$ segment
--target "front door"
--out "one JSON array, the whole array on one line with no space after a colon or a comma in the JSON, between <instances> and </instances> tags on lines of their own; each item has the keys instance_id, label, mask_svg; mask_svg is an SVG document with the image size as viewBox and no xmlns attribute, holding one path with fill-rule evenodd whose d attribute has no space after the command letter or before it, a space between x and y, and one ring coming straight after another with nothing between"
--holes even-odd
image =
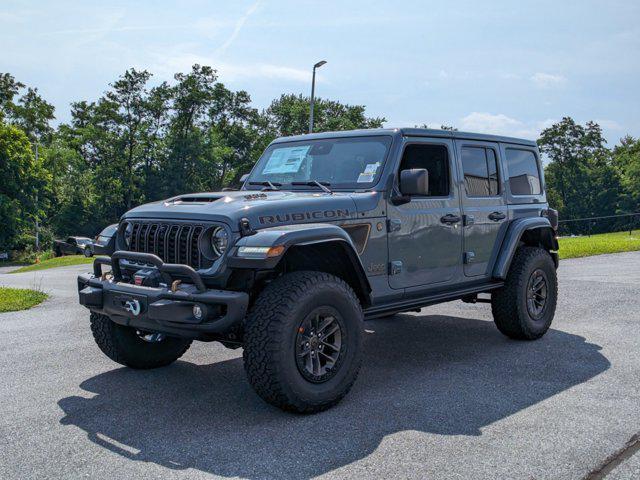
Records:
<instances>
[{"instance_id":1,"label":"front door","mask_svg":"<svg viewBox=\"0 0 640 480\"><path fill-rule=\"evenodd\" d=\"M456 183L457 177L453 141L446 139L406 138L404 144L399 170L419 168L427 168L429 175L429 195L411 197L408 203L388 206L388 242L390 266L389 281L391 288L398 289L450 283L462 275L462 217Z\"/></svg>"},{"instance_id":2,"label":"front door","mask_svg":"<svg viewBox=\"0 0 640 480\"><path fill-rule=\"evenodd\" d=\"M464 274L468 277L488 277L503 236L506 232L508 211L504 197L504 175L500 168L500 151L497 143L476 141L456 140L457 156L459 160L459 167L464 179L461 195L464 218Z\"/></svg>"}]
</instances>

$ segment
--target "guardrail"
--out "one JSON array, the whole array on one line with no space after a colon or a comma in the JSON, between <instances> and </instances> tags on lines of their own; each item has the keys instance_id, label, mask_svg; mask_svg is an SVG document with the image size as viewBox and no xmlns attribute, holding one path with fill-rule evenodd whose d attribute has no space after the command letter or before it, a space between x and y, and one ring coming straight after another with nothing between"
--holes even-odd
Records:
<instances>
[{"instance_id":1,"label":"guardrail","mask_svg":"<svg viewBox=\"0 0 640 480\"><path fill-rule=\"evenodd\" d=\"M635 213L630 213L589 217L574 219L564 219L559 221L558 232L560 236L579 235L585 235L589 236L593 234L628 231L631 236L634 229L640 228L640 212Z\"/></svg>"}]
</instances>

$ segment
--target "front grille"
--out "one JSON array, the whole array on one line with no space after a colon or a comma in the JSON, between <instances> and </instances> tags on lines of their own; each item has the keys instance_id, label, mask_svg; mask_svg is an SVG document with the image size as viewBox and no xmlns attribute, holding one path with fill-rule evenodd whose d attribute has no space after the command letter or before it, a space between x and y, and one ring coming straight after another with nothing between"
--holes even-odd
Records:
<instances>
[{"instance_id":1,"label":"front grille","mask_svg":"<svg viewBox=\"0 0 640 480\"><path fill-rule=\"evenodd\" d=\"M197 269L212 267L213 261L203 256L199 248L199 239L206 229L206 225L178 224L159 222L132 222L132 228L131 243L129 251L149 253L155 254L167 263L185 264Z\"/></svg>"}]
</instances>

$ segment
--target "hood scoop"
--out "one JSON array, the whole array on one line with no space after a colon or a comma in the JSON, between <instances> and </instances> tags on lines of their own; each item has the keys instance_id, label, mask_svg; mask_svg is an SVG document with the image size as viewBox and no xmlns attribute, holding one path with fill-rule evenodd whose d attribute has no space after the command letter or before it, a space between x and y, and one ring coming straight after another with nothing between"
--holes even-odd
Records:
<instances>
[{"instance_id":1,"label":"hood scoop","mask_svg":"<svg viewBox=\"0 0 640 480\"><path fill-rule=\"evenodd\" d=\"M189 205L200 204L205 204L209 203L214 202L222 198L222 196L206 195L186 195L182 196L178 196L165 201L165 205L178 205L185 204Z\"/></svg>"}]
</instances>

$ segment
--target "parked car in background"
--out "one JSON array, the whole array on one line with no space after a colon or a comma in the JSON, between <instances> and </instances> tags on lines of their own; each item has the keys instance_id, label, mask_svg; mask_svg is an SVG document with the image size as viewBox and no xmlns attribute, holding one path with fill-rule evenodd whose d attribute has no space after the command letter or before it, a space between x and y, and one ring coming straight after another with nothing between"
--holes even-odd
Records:
<instances>
[{"instance_id":1,"label":"parked car in background","mask_svg":"<svg viewBox=\"0 0 640 480\"><path fill-rule=\"evenodd\" d=\"M115 238L117 230L118 224L112 224L103 229L95 238L95 240L91 243L91 247L93 254L98 255L111 255L115 250Z\"/></svg>"},{"instance_id":2,"label":"parked car in background","mask_svg":"<svg viewBox=\"0 0 640 480\"><path fill-rule=\"evenodd\" d=\"M65 240L54 240L54 252L56 256L80 254L90 257L94 254L91 248L91 239L87 237L79 237L73 236L68 238Z\"/></svg>"}]
</instances>

